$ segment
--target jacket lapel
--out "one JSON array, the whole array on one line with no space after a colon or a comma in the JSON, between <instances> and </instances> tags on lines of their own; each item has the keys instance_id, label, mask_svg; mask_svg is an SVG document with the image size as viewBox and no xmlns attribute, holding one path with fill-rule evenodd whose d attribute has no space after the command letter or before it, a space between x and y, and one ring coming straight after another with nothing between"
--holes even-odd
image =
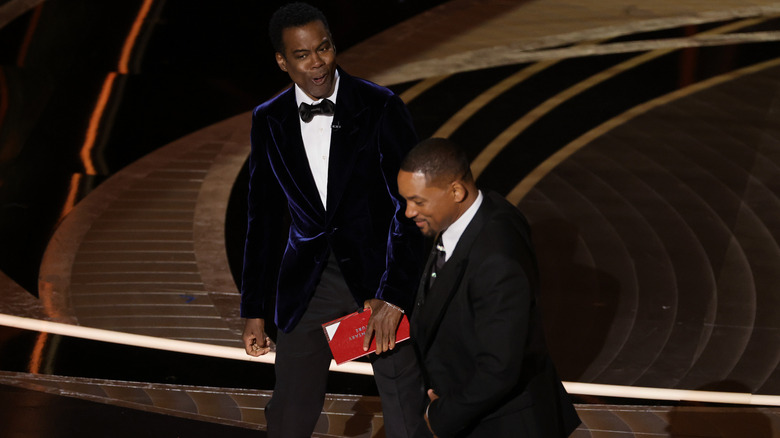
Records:
<instances>
[{"instance_id":1,"label":"jacket lapel","mask_svg":"<svg viewBox=\"0 0 780 438\"><path fill-rule=\"evenodd\" d=\"M360 143L359 132L368 132L366 128L368 121L368 108L363 105L361 100L354 90L354 79L339 68L340 82L333 122L331 137L328 177L327 213L330 218L336 210L349 181L358 156L356 149Z\"/></svg>"},{"instance_id":2,"label":"jacket lapel","mask_svg":"<svg viewBox=\"0 0 780 438\"><path fill-rule=\"evenodd\" d=\"M269 117L270 129L279 155L290 176L291 181L294 181L303 198L312 210L323 216L325 212L311 170L303 143L298 113L295 103L295 94L292 86L280 99L280 105L283 110Z\"/></svg>"},{"instance_id":3,"label":"jacket lapel","mask_svg":"<svg viewBox=\"0 0 780 438\"><path fill-rule=\"evenodd\" d=\"M458 291L462 289L462 282L468 265L471 248L486 222L492 208L487 196L484 196L482 204L472 220L462 234L454 252L438 274L435 282L426 294L424 283L428 278L424 278L418 290L418 300L419 306L413 316L416 328L417 342L423 356L427 352L435 338L444 316L450 304ZM428 273L435 256L435 247L429 256L424 273Z\"/></svg>"},{"instance_id":4,"label":"jacket lapel","mask_svg":"<svg viewBox=\"0 0 780 438\"><path fill-rule=\"evenodd\" d=\"M424 267L422 279L419 283L417 292L416 297L416 302L418 307L424 304L427 292L427 285L431 271L432 266L434 262L436 255L436 249L434 245L430 252ZM435 242L438 237L433 241Z\"/></svg>"},{"instance_id":5,"label":"jacket lapel","mask_svg":"<svg viewBox=\"0 0 780 438\"><path fill-rule=\"evenodd\" d=\"M419 316L418 320L420 329L418 344L423 355L427 352L435 338L442 320L453 298L460 288L460 284L468 264L468 258L455 259L451 258L445 265L433 285L428 291L424 302L417 312Z\"/></svg>"}]
</instances>

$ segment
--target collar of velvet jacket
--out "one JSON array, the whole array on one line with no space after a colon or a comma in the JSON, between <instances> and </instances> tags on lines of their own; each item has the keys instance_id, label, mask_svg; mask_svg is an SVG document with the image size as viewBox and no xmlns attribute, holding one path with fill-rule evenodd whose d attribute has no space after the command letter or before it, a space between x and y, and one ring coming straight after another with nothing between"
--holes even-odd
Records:
<instances>
[{"instance_id":1,"label":"collar of velvet jacket","mask_svg":"<svg viewBox=\"0 0 780 438\"><path fill-rule=\"evenodd\" d=\"M273 106L269 108L269 126L280 155L291 174L296 175L296 180L303 191L311 209L327 221L337 209L355 164L357 155L355 151L360 145L359 132L367 130L368 119L367 108L357 90L357 79L349 75L338 66L340 76L339 95L333 119L329 162L327 208L322 207L314 180L311 174L300 130L300 123L296 105L294 88L292 85L275 99Z\"/></svg>"}]
</instances>

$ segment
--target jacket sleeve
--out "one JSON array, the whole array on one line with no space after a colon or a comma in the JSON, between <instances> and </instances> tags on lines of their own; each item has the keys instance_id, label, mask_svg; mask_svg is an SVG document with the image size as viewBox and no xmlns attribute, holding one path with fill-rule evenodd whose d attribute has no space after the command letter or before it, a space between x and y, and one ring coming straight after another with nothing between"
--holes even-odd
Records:
<instances>
[{"instance_id":1,"label":"jacket sleeve","mask_svg":"<svg viewBox=\"0 0 780 438\"><path fill-rule=\"evenodd\" d=\"M386 102L377 132L382 172L386 187L394 206L394 214L388 233L386 260L386 268L375 297L401 307L407 311L411 311L421 272L423 249L423 237L412 221L405 217L406 201L398 194L397 177L401 162L410 149L417 145L417 138L410 115L407 108L398 96L392 95Z\"/></svg>"},{"instance_id":2,"label":"jacket sleeve","mask_svg":"<svg viewBox=\"0 0 780 438\"><path fill-rule=\"evenodd\" d=\"M265 318L266 305L275 293L276 283L281 255L281 239L284 235L282 228L286 205L279 185L272 171L268 158L268 148L272 147L267 118L260 110L256 109L253 114L251 133L251 153L248 161L249 185L247 200L247 225L241 286L241 318Z\"/></svg>"}]
</instances>

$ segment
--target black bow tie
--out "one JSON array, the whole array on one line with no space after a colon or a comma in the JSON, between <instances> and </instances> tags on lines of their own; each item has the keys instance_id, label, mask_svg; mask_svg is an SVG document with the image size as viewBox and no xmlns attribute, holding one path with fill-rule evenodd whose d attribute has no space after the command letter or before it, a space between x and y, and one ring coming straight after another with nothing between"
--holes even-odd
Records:
<instances>
[{"instance_id":1,"label":"black bow tie","mask_svg":"<svg viewBox=\"0 0 780 438\"><path fill-rule=\"evenodd\" d=\"M319 104L310 105L305 103L300 104L298 111L302 121L307 123L311 121L315 115L333 115L334 113L335 104L331 101L327 99L323 99Z\"/></svg>"}]
</instances>

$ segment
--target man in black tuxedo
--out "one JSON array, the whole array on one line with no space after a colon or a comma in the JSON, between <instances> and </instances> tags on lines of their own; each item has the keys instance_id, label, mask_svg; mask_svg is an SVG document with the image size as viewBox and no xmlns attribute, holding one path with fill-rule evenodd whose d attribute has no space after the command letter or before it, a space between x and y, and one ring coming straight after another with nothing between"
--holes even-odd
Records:
<instances>
[{"instance_id":1,"label":"man in black tuxedo","mask_svg":"<svg viewBox=\"0 0 780 438\"><path fill-rule=\"evenodd\" d=\"M546 349L537 302L539 289L535 257L530 238L530 229L523 215L502 197L494 193L482 194L476 187L465 153L448 139L435 138L420 142L404 159L398 177L399 192L407 201L406 215L413 220L425 235L437 238L426 268L427 275L421 282L412 319L412 336L420 354L430 402L424 416L432 432L439 437L520 437L553 438L566 437L576 428L580 421L559 379Z\"/></svg>"},{"instance_id":2,"label":"man in black tuxedo","mask_svg":"<svg viewBox=\"0 0 780 438\"><path fill-rule=\"evenodd\" d=\"M336 66L336 52L325 16L305 2L283 5L273 16L268 27L279 68L288 73L295 85L254 109L252 122L247 232L242 280L241 316L246 319L243 339L247 353L256 357L269 351L271 344L265 333L265 315L275 307L275 321L279 330L276 342L276 382L273 395L266 409L269 437L310 437L322 410L331 355L321 324L368 306L372 309L364 344L366 349L372 336L377 340L377 355L371 359L383 407L385 434L390 437L430 436L421 416L426 403L422 378L411 343L395 344L395 331L404 311L411 310L422 266L422 235L404 215L405 201L397 193L396 178L403 156L417 141L410 114L401 100L388 89L349 75ZM284 212L289 212L290 227L283 227ZM288 236L283 254L281 237Z\"/></svg>"}]
</instances>

